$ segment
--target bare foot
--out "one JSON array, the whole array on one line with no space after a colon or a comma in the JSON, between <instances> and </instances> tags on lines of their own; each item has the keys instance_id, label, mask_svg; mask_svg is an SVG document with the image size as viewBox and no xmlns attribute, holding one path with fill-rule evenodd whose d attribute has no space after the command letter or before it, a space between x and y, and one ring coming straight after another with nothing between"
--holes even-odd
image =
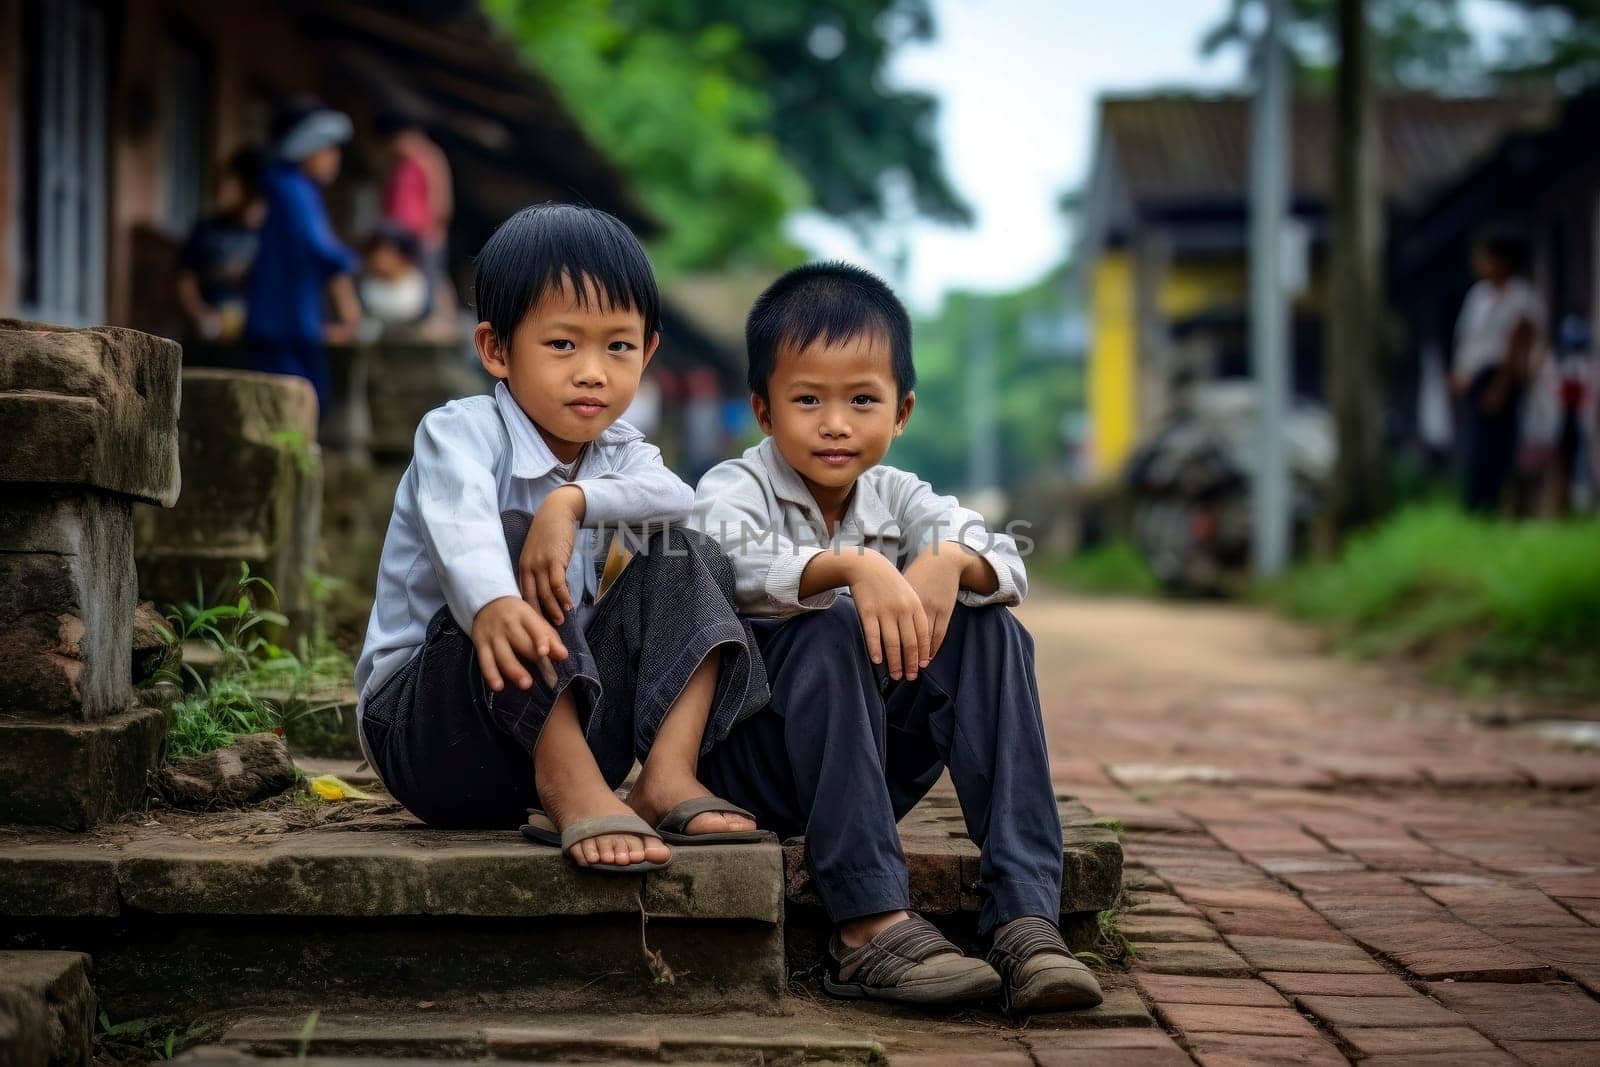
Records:
<instances>
[{"instance_id":1,"label":"bare foot","mask_svg":"<svg viewBox=\"0 0 1600 1067\"><path fill-rule=\"evenodd\" d=\"M539 781L539 794L546 813L558 828L563 828L583 820L600 816L632 814L632 809L607 788L596 772L594 785L578 785L568 782L552 782L547 778ZM659 839L630 834L607 834L576 843L568 851L574 862L581 866L615 865L624 866L640 862L663 863L671 858L671 849Z\"/></svg>"},{"instance_id":2,"label":"bare foot","mask_svg":"<svg viewBox=\"0 0 1600 1067\"><path fill-rule=\"evenodd\" d=\"M711 795L711 791L701 784L692 771L679 767L651 766L661 761L647 761L628 797L627 805L653 827L675 806L687 800ZM752 819L732 813L706 812L692 818L684 827L687 834L752 831L758 828Z\"/></svg>"},{"instance_id":3,"label":"bare foot","mask_svg":"<svg viewBox=\"0 0 1600 1067\"><path fill-rule=\"evenodd\" d=\"M606 815L627 815L632 811L606 784L578 724L570 690L557 700L533 753L536 790L546 814L559 829L583 820ZM608 834L575 843L567 852L579 866L625 866L639 862L664 863L671 858L671 849L659 839L635 834Z\"/></svg>"}]
</instances>

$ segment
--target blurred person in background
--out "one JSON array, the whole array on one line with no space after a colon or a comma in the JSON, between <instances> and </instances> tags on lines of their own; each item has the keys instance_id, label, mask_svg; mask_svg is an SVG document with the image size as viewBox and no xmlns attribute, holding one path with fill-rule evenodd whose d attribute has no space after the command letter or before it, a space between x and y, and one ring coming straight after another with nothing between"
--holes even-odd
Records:
<instances>
[{"instance_id":1,"label":"blurred person in background","mask_svg":"<svg viewBox=\"0 0 1600 1067\"><path fill-rule=\"evenodd\" d=\"M273 124L272 158L262 171L262 191L267 207L248 289L248 312L245 335L253 370L302 376L315 386L321 410L328 411L331 389L326 344L353 342L362 316L353 278L359 266L355 254L333 234L321 192L338 177L344 147L354 132L349 117L312 101L297 101L285 107ZM330 304L334 314L330 322L324 311Z\"/></svg>"},{"instance_id":2,"label":"blurred person in background","mask_svg":"<svg viewBox=\"0 0 1600 1067\"><path fill-rule=\"evenodd\" d=\"M209 342L232 342L243 333L247 305L246 287L257 250L259 231L267 210L259 186L264 157L259 148L243 148L233 155L222 170L216 192L216 213L195 223L181 248L175 285L190 339Z\"/></svg>"},{"instance_id":3,"label":"blurred person in background","mask_svg":"<svg viewBox=\"0 0 1600 1067\"><path fill-rule=\"evenodd\" d=\"M1457 324L1454 362L1451 374L1452 392L1461 400L1463 453L1462 504L1468 511L1484 514L1497 512L1517 457L1520 415L1526 383L1530 380L1544 319L1541 296L1524 275L1528 256L1527 240L1514 231L1501 229L1488 232L1474 245L1473 270L1478 279L1466 296Z\"/></svg>"},{"instance_id":4,"label":"blurred person in background","mask_svg":"<svg viewBox=\"0 0 1600 1067\"><path fill-rule=\"evenodd\" d=\"M362 271L358 284L358 292L364 315L364 334L379 335L386 329L416 326L427 318L430 308L430 290L428 280L419 265L421 250L416 237L406 229L386 221L379 224L368 236L362 247Z\"/></svg>"},{"instance_id":5,"label":"blurred person in background","mask_svg":"<svg viewBox=\"0 0 1600 1067\"><path fill-rule=\"evenodd\" d=\"M1557 509L1560 513L1585 512L1593 508L1600 479L1595 446L1596 403L1600 388L1600 361L1596 360L1588 324L1580 315L1568 315L1561 323L1558 336L1558 393L1560 416L1556 447Z\"/></svg>"},{"instance_id":6,"label":"blurred person in background","mask_svg":"<svg viewBox=\"0 0 1600 1067\"><path fill-rule=\"evenodd\" d=\"M434 290L434 304L444 306L454 303L446 275L446 241L453 210L453 183L448 159L436 143L429 137L415 117L397 110L381 114L374 127L385 143L390 167L382 192L382 213L385 220L410 232L418 242L421 253L421 266Z\"/></svg>"}]
</instances>

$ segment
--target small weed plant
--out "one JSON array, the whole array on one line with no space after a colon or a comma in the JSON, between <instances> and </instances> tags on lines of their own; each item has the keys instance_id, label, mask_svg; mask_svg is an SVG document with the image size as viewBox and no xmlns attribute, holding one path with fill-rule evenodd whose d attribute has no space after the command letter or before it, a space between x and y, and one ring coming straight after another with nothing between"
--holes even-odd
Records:
<instances>
[{"instance_id":1,"label":"small weed plant","mask_svg":"<svg viewBox=\"0 0 1600 1067\"><path fill-rule=\"evenodd\" d=\"M231 744L242 735L282 731L286 706L299 706L298 714L313 714L329 707L307 698L341 685L350 675L350 659L331 645L321 621L314 621L311 634L300 641L297 654L275 643L268 634L287 627L289 620L276 609L278 597L273 586L243 563L227 594L208 605L203 586L197 583L196 600L167 609L168 640L182 644L202 644L215 651L216 663L206 675L187 662L174 680L182 689L182 696L171 706L167 756L170 761L184 760ZM331 580L321 579L311 584L314 602L319 593L324 601L334 587Z\"/></svg>"}]
</instances>

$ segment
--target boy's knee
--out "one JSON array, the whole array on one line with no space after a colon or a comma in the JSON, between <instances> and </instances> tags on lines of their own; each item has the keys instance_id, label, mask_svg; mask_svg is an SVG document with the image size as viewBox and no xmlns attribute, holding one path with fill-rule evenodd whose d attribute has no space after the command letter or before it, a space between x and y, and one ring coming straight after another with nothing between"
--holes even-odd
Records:
<instances>
[{"instance_id":1,"label":"boy's knee","mask_svg":"<svg viewBox=\"0 0 1600 1067\"><path fill-rule=\"evenodd\" d=\"M797 629L804 640L838 651L857 649L865 656L865 648L861 620L853 598L839 595L829 607L807 611L790 619L788 625Z\"/></svg>"},{"instance_id":2,"label":"boy's knee","mask_svg":"<svg viewBox=\"0 0 1600 1067\"><path fill-rule=\"evenodd\" d=\"M1031 634L1010 609L1003 605L990 605L975 607L957 603L952 614L950 630L969 627L981 633L994 633L1009 642L1016 642L1031 653L1034 646Z\"/></svg>"}]
</instances>

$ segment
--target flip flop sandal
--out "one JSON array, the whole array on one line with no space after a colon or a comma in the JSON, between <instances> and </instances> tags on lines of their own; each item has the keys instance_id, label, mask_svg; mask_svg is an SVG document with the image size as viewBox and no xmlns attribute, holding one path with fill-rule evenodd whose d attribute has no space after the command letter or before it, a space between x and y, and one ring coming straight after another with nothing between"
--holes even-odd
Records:
<instances>
[{"instance_id":1,"label":"flip flop sandal","mask_svg":"<svg viewBox=\"0 0 1600 1067\"><path fill-rule=\"evenodd\" d=\"M572 860L569 849L581 841L612 834L625 834L661 840L661 836L642 819L635 815L606 815L579 821L559 831L549 817L538 809L528 809L529 822L521 827L521 834L530 841L559 848L568 861L582 869L604 874L636 874L663 869L671 861L661 862L642 861L625 865L601 863L582 865Z\"/></svg>"},{"instance_id":2,"label":"flip flop sandal","mask_svg":"<svg viewBox=\"0 0 1600 1067\"><path fill-rule=\"evenodd\" d=\"M656 835L668 844L685 846L754 843L770 840L775 837L771 832L758 829L746 831L726 831L702 833L687 833L687 824L699 815L712 812L739 815L756 821L750 812L715 796L706 796L685 801L677 805L664 815L655 826Z\"/></svg>"}]
</instances>

